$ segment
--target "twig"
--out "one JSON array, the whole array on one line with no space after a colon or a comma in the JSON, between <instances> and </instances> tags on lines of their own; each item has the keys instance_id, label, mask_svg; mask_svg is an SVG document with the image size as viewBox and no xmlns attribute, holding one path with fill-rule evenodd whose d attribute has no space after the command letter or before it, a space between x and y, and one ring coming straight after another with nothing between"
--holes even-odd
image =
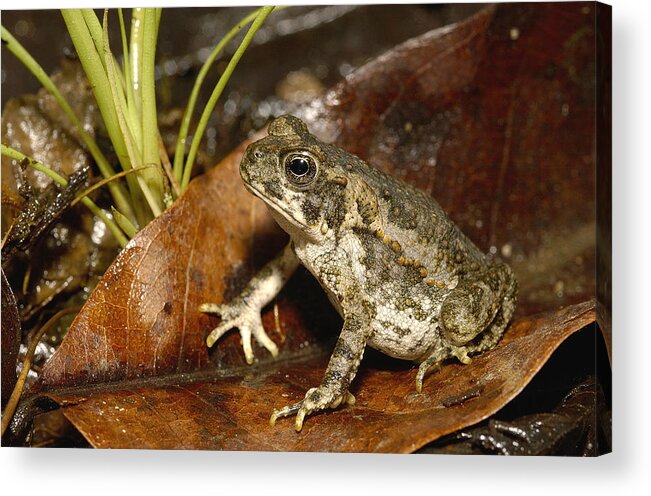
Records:
<instances>
[{"instance_id":1,"label":"twig","mask_svg":"<svg viewBox=\"0 0 651 496\"><path fill-rule=\"evenodd\" d=\"M70 203L70 207L71 207L82 201L84 197L88 196L94 191L112 181L120 178L132 173L137 172L144 169L156 166L153 164L148 164L135 167L131 169L117 173L112 176L108 178L103 179L95 183L81 193L77 195L74 200Z\"/></svg>"},{"instance_id":2,"label":"twig","mask_svg":"<svg viewBox=\"0 0 651 496\"><path fill-rule=\"evenodd\" d=\"M28 157L20 152L3 144L0 144L1 154L18 161L28 160L28 165L45 174L61 186L67 186L68 182L64 177L60 175L44 164ZM90 209L92 213L99 217L106 225L116 238L123 249L128 242L124 234L113 220L105 214L103 210L98 207L90 198L85 197L80 201Z\"/></svg>"}]
</instances>

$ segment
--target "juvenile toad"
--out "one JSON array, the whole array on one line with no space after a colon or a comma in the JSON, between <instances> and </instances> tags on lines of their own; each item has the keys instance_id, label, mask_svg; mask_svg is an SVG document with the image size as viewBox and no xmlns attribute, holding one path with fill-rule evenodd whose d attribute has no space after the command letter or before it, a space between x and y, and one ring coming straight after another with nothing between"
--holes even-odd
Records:
<instances>
[{"instance_id":1,"label":"juvenile toad","mask_svg":"<svg viewBox=\"0 0 651 496\"><path fill-rule=\"evenodd\" d=\"M292 116L281 116L271 123L268 136L250 145L243 156L239 170L247 189L266 203L276 221L291 237L290 243L252 279L240 295L226 304L202 304L201 311L221 314L222 322L207 338L210 347L228 330L235 327L239 329L247 362L252 363L251 335L275 357L279 350L263 329L260 310L274 298L300 263L316 277L343 318L344 323L321 384L309 390L302 401L272 412L271 423L281 417L296 415L295 429L300 432L305 415L355 401L348 389L355 375L367 345L393 357L420 363L416 378L416 390L420 393L425 372L451 357L469 364L469 355L487 350L496 345L514 311L517 289L516 281L508 265L488 258L459 230L430 196L373 168L357 157L332 145L322 143L310 133L302 121Z\"/></svg>"}]
</instances>

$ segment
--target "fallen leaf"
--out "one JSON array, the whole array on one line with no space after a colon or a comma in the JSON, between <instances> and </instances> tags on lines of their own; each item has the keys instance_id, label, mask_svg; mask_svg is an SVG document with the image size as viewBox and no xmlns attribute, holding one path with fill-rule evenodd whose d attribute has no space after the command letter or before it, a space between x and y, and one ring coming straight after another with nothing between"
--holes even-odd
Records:
<instances>
[{"instance_id":1,"label":"fallen leaf","mask_svg":"<svg viewBox=\"0 0 651 496\"><path fill-rule=\"evenodd\" d=\"M8 282L5 276L4 270L0 270L1 286L1 345L0 347L2 351L1 360L2 367L1 372L1 397L2 407L4 408L6 402L9 398L13 390L17 380L17 374L16 370L20 341L20 321L15 298Z\"/></svg>"},{"instance_id":2,"label":"fallen leaf","mask_svg":"<svg viewBox=\"0 0 651 496\"><path fill-rule=\"evenodd\" d=\"M261 203L245 192L236 170L246 142L209 173L193 181L187 193L166 212L144 229L116 259L74 322L64 342L42 371L39 390L63 406L64 413L94 447L118 447L372 451L413 451L440 436L488 417L516 395L568 335L594 320L594 272L594 64L594 12L584 13L584 4L520 4L489 7L464 22L414 38L366 65L301 112L314 133L370 160L375 165L430 192L479 246L506 259L515 269L522 289L516 319L497 348L475 358L469 366L452 363L427 378L422 395L414 391L414 371L409 363L380 360L379 366L364 362L353 386L357 405L309 417L301 434L296 434L290 421L268 426L271 410L302 398L306 389L319 383L328 358L329 338L336 336L341 322L316 283L301 272L264 315L265 327L282 351L276 362L262 348L255 348L257 364L246 368L237 332L225 337L209 355L203 339L220 320L197 312L201 302L232 299L258 268L278 251L286 240Z\"/></svg>"},{"instance_id":3,"label":"fallen leaf","mask_svg":"<svg viewBox=\"0 0 651 496\"><path fill-rule=\"evenodd\" d=\"M328 358L328 354L272 364L261 370L236 369L225 373L211 373L197 381L186 382L178 377L164 384L120 384L117 389L96 390L92 387L81 392L49 393L49 397L65 407L64 414L93 446L101 448L127 448L369 452L412 452L438 437L479 421L493 413L496 403L504 404L514 397L535 374L555 349L567 336L595 320L594 302L570 306L565 310L516 321L498 347L475 358L470 365L450 364L426 378L421 395L415 392L415 368L407 366L398 370L370 367L363 368L352 390L357 400L354 406L311 416L299 435L294 431L293 420L279 420L275 426L268 424L271 410L303 398L305 390L322 380Z\"/></svg>"},{"instance_id":4,"label":"fallen leaf","mask_svg":"<svg viewBox=\"0 0 651 496\"><path fill-rule=\"evenodd\" d=\"M80 144L76 128L61 110L53 96L46 89L41 89L37 95L28 95L13 99L3 105L1 133L3 143L18 150L34 159L50 166L57 172L66 177L84 168L90 168L90 159L88 154ZM61 69L52 74L51 78L71 105L87 132L94 136L94 130L97 126L98 112L88 83L83 75L80 64L64 60ZM25 178L17 177L17 168L13 165L13 160L3 155L1 159L3 192L16 194L21 181L27 181L35 190L43 190L53 181L50 177L31 168L26 169Z\"/></svg>"},{"instance_id":5,"label":"fallen leaf","mask_svg":"<svg viewBox=\"0 0 651 496\"><path fill-rule=\"evenodd\" d=\"M553 456L559 455L596 456L611 451L611 412L605 406L606 402L603 391L596 377L591 376L571 390L553 412L527 415L512 421L490 419L484 425L450 435L450 439L437 441L433 447L424 449L420 452L448 454L489 454Z\"/></svg>"}]
</instances>

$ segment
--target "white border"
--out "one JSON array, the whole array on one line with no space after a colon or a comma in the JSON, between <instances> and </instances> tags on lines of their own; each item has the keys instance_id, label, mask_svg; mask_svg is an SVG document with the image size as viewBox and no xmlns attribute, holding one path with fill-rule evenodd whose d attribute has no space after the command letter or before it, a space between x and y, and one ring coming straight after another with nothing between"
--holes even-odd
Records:
<instances>
[{"instance_id":1,"label":"white border","mask_svg":"<svg viewBox=\"0 0 651 496\"><path fill-rule=\"evenodd\" d=\"M553 495L558 494L647 494L651 487L651 412L648 358L651 330L647 317L650 274L649 203L651 183L649 152L651 129L649 125L651 79L649 75L651 16L648 2L641 0L613 0L613 89L613 177L614 378L614 454L596 459L422 456L241 453L0 449L0 482L3 494L12 495L22 492L37 494L127 494L177 494L230 493L274 495L299 494L308 496L326 494L448 495L481 494ZM10 5L3 1L3 8L52 8L52 2L24 0ZM57 6L124 6L127 2L57 2ZM138 1L141 6L178 6L181 2L159 1ZM232 5L236 2L194 1L191 6ZM262 1L237 3L251 5L270 4ZM286 4L306 4L291 1Z\"/></svg>"}]
</instances>

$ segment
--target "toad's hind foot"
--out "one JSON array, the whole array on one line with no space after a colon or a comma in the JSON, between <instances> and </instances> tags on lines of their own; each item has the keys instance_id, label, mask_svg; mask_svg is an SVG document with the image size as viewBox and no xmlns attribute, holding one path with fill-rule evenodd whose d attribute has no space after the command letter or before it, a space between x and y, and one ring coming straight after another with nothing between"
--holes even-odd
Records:
<instances>
[{"instance_id":1,"label":"toad's hind foot","mask_svg":"<svg viewBox=\"0 0 651 496\"><path fill-rule=\"evenodd\" d=\"M416 391L421 394L422 390L422 384L425 376L430 369L439 370L445 355L442 355L439 351L427 357L420 365L416 377ZM449 355L457 358L462 363L466 365L471 363L472 359L468 355L468 349L465 347L454 347L449 350Z\"/></svg>"},{"instance_id":2,"label":"toad's hind foot","mask_svg":"<svg viewBox=\"0 0 651 496\"><path fill-rule=\"evenodd\" d=\"M304 400L274 411L270 419L270 424L273 426L278 418L296 415L295 429L298 433L302 430L303 422L305 417L310 414L328 408L336 408L342 404L346 404L351 405L355 403L355 398L351 393L347 391L342 395L333 397L321 388L312 388L306 392Z\"/></svg>"},{"instance_id":3,"label":"toad's hind foot","mask_svg":"<svg viewBox=\"0 0 651 496\"><path fill-rule=\"evenodd\" d=\"M441 360L436 357L436 359L431 360L430 357L421 363L417 372L416 377L416 391L421 394L422 390L422 384L425 376L431 367L435 370L440 369L441 364Z\"/></svg>"}]
</instances>

